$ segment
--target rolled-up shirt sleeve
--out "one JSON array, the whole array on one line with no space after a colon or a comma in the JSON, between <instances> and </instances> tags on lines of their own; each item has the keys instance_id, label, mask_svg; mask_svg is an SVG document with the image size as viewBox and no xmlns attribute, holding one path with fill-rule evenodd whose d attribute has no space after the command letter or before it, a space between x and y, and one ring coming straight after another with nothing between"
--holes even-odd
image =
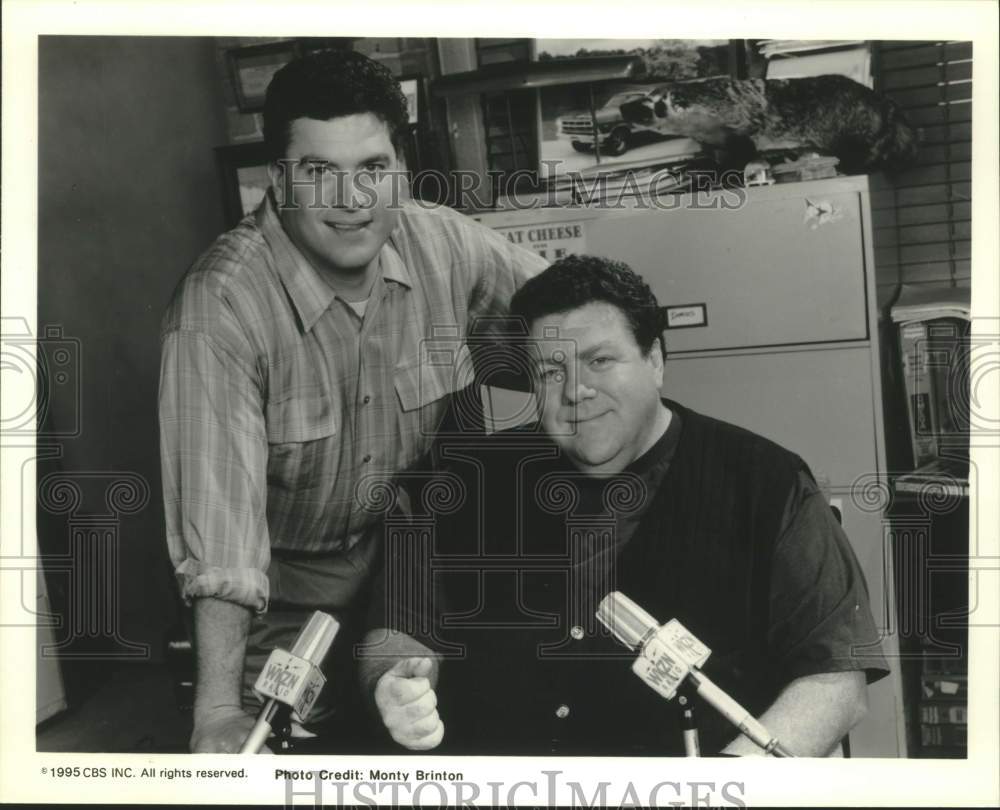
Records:
<instances>
[{"instance_id":1,"label":"rolled-up shirt sleeve","mask_svg":"<svg viewBox=\"0 0 1000 810\"><path fill-rule=\"evenodd\" d=\"M269 589L266 571L271 557L266 515L267 485L267 440L260 383L251 358L220 335L206 330L167 328L162 334L159 409L162 477L168 550L184 601L209 596L240 604L260 613L267 609Z\"/></svg>"}]
</instances>

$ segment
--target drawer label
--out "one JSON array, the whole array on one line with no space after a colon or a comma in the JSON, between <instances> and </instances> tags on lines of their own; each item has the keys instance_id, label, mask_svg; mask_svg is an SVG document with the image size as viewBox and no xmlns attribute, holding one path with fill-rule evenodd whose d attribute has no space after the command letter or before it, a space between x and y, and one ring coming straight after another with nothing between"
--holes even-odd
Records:
<instances>
[{"instance_id":1,"label":"drawer label","mask_svg":"<svg viewBox=\"0 0 1000 810\"><path fill-rule=\"evenodd\" d=\"M705 303L671 306L666 307L666 328L671 329L699 327L707 326L707 312Z\"/></svg>"}]
</instances>

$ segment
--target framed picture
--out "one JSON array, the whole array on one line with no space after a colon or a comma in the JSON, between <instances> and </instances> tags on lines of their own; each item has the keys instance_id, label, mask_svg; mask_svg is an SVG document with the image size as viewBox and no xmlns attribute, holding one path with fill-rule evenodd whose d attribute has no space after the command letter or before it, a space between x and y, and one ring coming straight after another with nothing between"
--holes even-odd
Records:
<instances>
[{"instance_id":1,"label":"framed picture","mask_svg":"<svg viewBox=\"0 0 1000 810\"><path fill-rule=\"evenodd\" d=\"M421 111L426 107L423 99L425 82L424 77L418 74L413 74L400 77L399 80L403 93L406 98L409 117L409 124L417 127L420 123Z\"/></svg>"},{"instance_id":2,"label":"framed picture","mask_svg":"<svg viewBox=\"0 0 1000 810\"><path fill-rule=\"evenodd\" d=\"M580 64L593 57L630 56L640 59L641 66L634 77L627 80L563 83L540 88L539 158L542 178L550 181L571 172L613 171L616 166L652 165L687 161L702 151L700 145L691 139L666 136L626 120L621 113L621 105L642 99L667 82L728 74L729 40L635 40L537 39L536 60L553 66L561 61Z\"/></svg>"},{"instance_id":3,"label":"framed picture","mask_svg":"<svg viewBox=\"0 0 1000 810\"><path fill-rule=\"evenodd\" d=\"M255 210L264 197L270 184L267 168L268 162L264 142L254 142L245 144L217 147L215 151L223 189L223 202L228 226L233 227L245 216Z\"/></svg>"},{"instance_id":4,"label":"framed picture","mask_svg":"<svg viewBox=\"0 0 1000 810\"><path fill-rule=\"evenodd\" d=\"M297 40L282 41L233 49L228 52L230 70L239 109L244 112L253 112L262 110L267 87L276 71L302 52L302 44Z\"/></svg>"},{"instance_id":5,"label":"framed picture","mask_svg":"<svg viewBox=\"0 0 1000 810\"><path fill-rule=\"evenodd\" d=\"M604 168L635 163L658 163L687 160L702 151L700 145L691 139L668 137L636 126L624 120L619 110L622 104L643 98L655 89L657 85L601 83L590 85L570 85L542 88L540 92L541 120L539 152L544 180L573 171L588 172L599 166Z\"/></svg>"}]
</instances>

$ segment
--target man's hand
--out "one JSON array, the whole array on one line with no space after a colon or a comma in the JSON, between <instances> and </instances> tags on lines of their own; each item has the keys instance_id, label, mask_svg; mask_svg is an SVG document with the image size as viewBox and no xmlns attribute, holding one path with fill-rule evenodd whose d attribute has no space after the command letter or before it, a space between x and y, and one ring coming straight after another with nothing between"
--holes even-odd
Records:
<instances>
[{"instance_id":1,"label":"man's hand","mask_svg":"<svg viewBox=\"0 0 1000 810\"><path fill-rule=\"evenodd\" d=\"M220 706L208 710L197 717L190 741L190 750L194 753L238 753L255 722L256 718L237 706ZM271 749L265 747L260 751L270 753Z\"/></svg>"},{"instance_id":2,"label":"man's hand","mask_svg":"<svg viewBox=\"0 0 1000 810\"><path fill-rule=\"evenodd\" d=\"M429 750L439 745L443 738L444 726L436 710L437 698L429 679L433 666L430 658L410 657L399 662L379 678L374 693L375 702L385 726L394 740L410 750Z\"/></svg>"}]
</instances>

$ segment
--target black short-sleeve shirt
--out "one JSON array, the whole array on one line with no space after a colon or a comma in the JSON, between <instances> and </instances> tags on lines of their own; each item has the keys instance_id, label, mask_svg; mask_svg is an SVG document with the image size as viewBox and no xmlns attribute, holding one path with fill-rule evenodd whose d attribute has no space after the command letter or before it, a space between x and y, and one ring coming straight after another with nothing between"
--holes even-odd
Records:
<instances>
[{"instance_id":1,"label":"black short-sleeve shirt","mask_svg":"<svg viewBox=\"0 0 1000 810\"><path fill-rule=\"evenodd\" d=\"M888 673L869 606L866 584L849 542L804 463L783 478L783 490L764 499L734 500L723 491L707 500L740 512L728 536L709 519L705 537L688 540L688 548L668 536L672 513L688 507L662 495L704 474L685 438L712 429L715 422L671 402L671 425L654 446L617 476L597 480L576 472L544 436L525 430L451 448L448 474L462 481L462 507L419 519L425 551L414 552L414 534L388 550L386 577L375 601L387 611L373 622L406 632L443 655L437 705L448 730L441 753L522 754L669 755L683 752L676 704L665 702L630 671L634 654L613 639L595 617L596 605L610 589L633 596L661 622L676 618L714 650L704 672L756 715L761 713L784 686L797 677L824 672L864 670L869 683ZM732 439L724 429L719 440L713 432L710 453L739 468L738 447L750 440L750 456L785 462L786 451L757 448L756 438L742 430ZM719 751L737 733L707 705L699 713L703 752ZM742 544L739 520L758 523L759 500L767 503L770 538L745 554L725 555L725 549ZM705 477L696 490L722 479L724 487L737 487L729 478ZM689 549L712 549L700 557Z\"/></svg>"}]
</instances>

